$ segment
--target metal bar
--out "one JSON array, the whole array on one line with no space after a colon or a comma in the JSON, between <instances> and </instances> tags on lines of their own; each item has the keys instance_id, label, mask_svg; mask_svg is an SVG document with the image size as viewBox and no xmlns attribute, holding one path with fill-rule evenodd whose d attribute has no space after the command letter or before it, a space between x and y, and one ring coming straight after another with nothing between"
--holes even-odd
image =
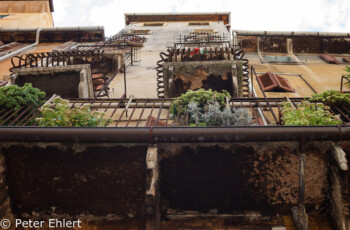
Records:
<instances>
[{"instance_id":1,"label":"metal bar","mask_svg":"<svg viewBox=\"0 0 350 230\"><path fill-rule=\"evenodd\" d=\"M110 116L109 120L110 118L111 120L113 116L119 107L122 102L119 102L117 106L114 110ZM108 124L105 125L105 126L106 127Z\"/></svg>"},{"instance_id":2,"label":"metal bar","mask_svg":"<svg viewBox=\"0 0 350 230\"><path fill-rule=\"evenodd\" d=\"M166 120L165 122L168 123L169 116L170 114L170 108L169 108L167 113Z\"/></svg>"},{"instance_id":3,"label":"metal bar","mask_svg":"<svg viewBox=\"0 0 350 230\"><path fill-rule=\"evenodd\" d=\"M8 126L10 126L14 124L15 124L15 122L21 118L21 117L25 115L25 113L31 109L34 105L33 103L31 106L30 106L22 112L18 115L20 116L16 116L18 117L14 119Z\"/></svg>"},{"instance_id":4,"label":"metal bar","mask_svg":"<svg viewBox=\"0 0 350 230\"><path fill-rule=\"evenodd\" d=\"M25 126L30 122L35 119L40 112L40 110L36 110L36 113L31 116L27 121L28 122L26 122L22 125Z\"/></svg>"},{"instance_id":5,"label":"metal bar","mask_svg":"<svg viewBox=\"0 0 350 230\"><path fill-rule=\"evenodd\" d=\"M28 119L26 123L25 122L23 126L27 124L28 122L32 117L30 117L35 111L36 113L34 114L35 116L41 111L37 110L46 104L42 104L44 105L39 105L35 108L20 121L16 124L16 126L20 126L20 124L26 120L27 119Z\"/></svg>"},{"instance_id":6,"label":"metal bar","mask_svg":"<svg viewBox=\"0 0 350 230\"><path fill-rule=\"evenodd\" d=\"M139 117L139 121L138 121L136 126L137 128L140 122L145 109L147 102L146 100L144 103L144 105L141 112Z\"/></svg>"},{"instance_id":7,"label":"metal bar","mask_svg":"<svg viewBox=\"0 0 350 230\"><path fill-rule=\"evenodd\" d=\"M124 89L125 99L127 97L127 93L126 82L126 67L124 64L123 66L124 72L123 70L124 76Z\"/></svg>"},{"instance_id":8,"label":"metal bar","mask_svg":"<svg viewBox=\"0 0 350 230\"><path fill-rule=\"evenodd\" d=\"M17 114L20 113L18 112L24 108L25 107L21 107L21 108L17 110L13 110L16 108L13 108L0 118L0 120L4 118L5 118L6 115L10 114L12 114L0 123L0 126L4 124Z\"/></svg>"},{"instance_id":9,"label":"metal bar","mask_svg":"<svg viewBox=\"0 0 350 230\"><path fill-rule=\"evenodd\" d=\"M346 114L341 111L341 109L340 109L336 106L333 107L339 112L336 114L340 114L339 113L344 117L346 118L349 123L350 119Z\"/></svg>"},{"instance_id":10,"label":"metal bar","mask_svg":"<svg viewBox=\"0 0 350 230\"><path fill-rule=\"evenodd\" d=\"M195 143L218 142L268 142L291 141L299 141L303 139L306 141L331 141L350 140L350 127L337 126L329 127L288 127L274 126L268 127L264 126L256 127L246 127L204 127L172 127L134 128L127 128L123 127L117 128L60 128L54 127L50 128L42 127L0 127L0 141L49 142L78 143Z\"/></svg>"},{"instance_id":11,"label":"metal bar","mask_svg":"<svg viewBox=\"0 0 350 230\"><path fill-rule=\"evenodd\" d=\"M136 102L136 105L133 109L131 115L130 113L130 117L126 125L127 128L128 126L135 111L138 104L138 102Z\"/></svg>"},{"instance_id":12,"label":"metal bar","mask_svg":"<svg viewBox=\"0 0 350 230\"><path fill-rule=\"evenodd\" d=\"M164 100L163 98L161 105L161 107L159 109L158 115L157 115L155 127L157 127L160 116L162 111Z\"/></svg>"},{"instance_id":13,"label":"metal bar","mask_svg":"<svg viewBox=\"0 0 350 230\"><path fill-rule=\"evenodd\" d=\"M269 101L268 101L265 93L260 83L257 79L257 77L254 67L253 69L253 66L251 70L253 71L259 86L261 91L262 92L266 102L269 108L276 123L276 125L279 125L279 122L275 114L270 105Z\"/></svg>"}]
</instances>

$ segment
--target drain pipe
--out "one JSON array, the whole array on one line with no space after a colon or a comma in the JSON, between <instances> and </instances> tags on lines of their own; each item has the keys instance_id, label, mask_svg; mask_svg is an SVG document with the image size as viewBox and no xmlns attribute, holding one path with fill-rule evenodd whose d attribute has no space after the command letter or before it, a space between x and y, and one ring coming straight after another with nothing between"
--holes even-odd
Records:
<instances>
[{"instance_id":1,"label":"drain pipe","mask_svg":"<svg viewBox=\"0 0 350 230\"><path fill-rule=\"evenodd\" d=\"M0 142L52 142L75 143L190 143L237 142L269 142L292 141L299 141L303 139L306 141L331 141L350 140L350 127L344 126L330 126L326 127L318 126L301 127L293 126L262 126L258 127L250 126L242 127L210 127L206 128L196 127L180 127L126 128L122 127L118 128L89 128L41 127L0 127Z\"/></svg>"},{"instance_id":2,"label":"drain pipe","mask_svg":"<svg viewBox=\"0 0 350 230\"><path fill-rule=\"evenodd\" d=\"M39 44L40 38L40 32L42 29L43 28L39 28L37 29L36 38L36 42L30 45L24 47L20 49L6 55L0 58L0 62L4 61L24 51L33 47L34 47Z\"/></svg>"}]
</instances>

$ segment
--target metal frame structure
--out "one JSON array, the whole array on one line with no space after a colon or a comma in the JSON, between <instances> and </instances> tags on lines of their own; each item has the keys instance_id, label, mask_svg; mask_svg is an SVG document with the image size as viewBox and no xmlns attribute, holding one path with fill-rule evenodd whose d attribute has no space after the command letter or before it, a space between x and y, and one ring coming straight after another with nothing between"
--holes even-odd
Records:
<instances>
[{"instance_id":1,"label":"metal frame structure","mask_svg":"<svg viewBox=\"0 0 350 230\"><path fill-rule=\"evenodd\" d=\"M231 43L230 36L224 33L221 35L216 34L218 33L192 33L190 34L184 35L180 34L176 37L175 38L174 45L172 46L166 47L168 48L179 49L189 47L207 47L214 46L226 48L231 47Z\"/></svg>"},{"instance_id":2,"label":"metal frame structure","mask_svg":"<svg viewBox=\"0 0 350 230\"><path fill-rule=\"evenodd\" d=\"M15 69L22 68L41 67L58 66L62 66L82 64L90 64L92 72L92 79L94 87L94 91L95 97L101 97L109 95L108 90L108 86L115 76L123 70L124 72L124 82L125 86L124 87L126 92L126 67L127 66L123 65L114 76L107 77L107 71L105 62L104 57L104 50L93 48L95 49L83 50L69 50L48 52L23 54L19 56L14 56L11 60L13 66L10 70L11 72ZM96 84L94 83L96 80Z\"/></svg>"},{"instance_id":3,"label":"metal frame structure","mask_svg":"<svg viewBox=\"0 0 350 230\"><path fill-rule=\"evenodd\" d=\"M344 85L343 81L344 79L348 81L349 83L350 81L349 77L345 76L347 75L342 75L341 78L340 91L343 92L343 85Z\"/></svg>"}]
</instances>

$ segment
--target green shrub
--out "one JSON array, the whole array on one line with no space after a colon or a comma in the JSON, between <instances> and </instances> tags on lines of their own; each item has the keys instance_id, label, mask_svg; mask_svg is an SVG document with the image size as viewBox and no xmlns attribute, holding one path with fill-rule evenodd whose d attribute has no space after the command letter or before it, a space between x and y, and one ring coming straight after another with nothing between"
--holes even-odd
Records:
<instances>
[{"instance_id":1,"label":"green shrub","mask_svg":"<svg viewBox=\"0 0 350 230\"><path fill-rule=\"evenodd\" d=\"M173 117L185 115L185 114L188 109L188 104L192 102L196 103L197 107L203 111L204 107L210 104L214 104L216 101L219 105L222 111L225 107L225 99L226 97L231 98L231 96L227 91L223 90L222 93L217 92L210 89L208 90L200 89L196 91L189 90L184 94L183 94L174 101L171 106L170 111L170 112Z\"/></svg>"},{"instance_id":2,"label":"green shrub","mask_svg":"<svg viewBox=\"0 0 350 230\"><path fill-rule=\"evenodd\" d=\"M308 101L303 101L297 108L293 108L292 103L288 102L281 103L282 107L281 111L283 115L282 118L284 125L289 126L301 126L326 125L324 126L333 125L338 125L342 124L342 120L341 120L339 115L332 115L329 111L329 107L324 105L323 103L311 103Z\"/></svg>"},{"instance_id":3,"label":"green shrub","mask_svg":"<svg viewBox=\"0 0 350 230\"><path fill-rule=\"evenodd\" d=\"M255 125L252 118L249 114L247 110L243 108L229 108L225 107L222 111L217 101L215 104L210 104L202 110L198 108L195 102L190 102L188 106L189 120L190 126L240 126Z\"/></svg>"},{"instance_id":4,"label":"green shrub","mask_svg":"<svg viewBox=\"0 0 350 230\"><path fill-rule=\"evenodd\" d=\"M32 105L36 106L43 102L43 100L45 97L45 92L40 91L39 89L35 88L29 83L24 83L26 84L22 87L21 87L17 85L13 85L2 87L0 87L0 107L4 106L10 109L14 108L16 110L14 111L18 110L23 106L28 107Z\"/></svg>"},{"instance_id":5,"label":"green shrub","mask_svg":"<svg viewBox=\"0 0 350 230\"><path fill-rule=\"evenodd\" d=\"M107 119L103 119L104 113L98 112L94 112L90 110L90 105L85 105L80 107L76 107L70 110L69 101L61 99L62 98L58 97L53 100L53 105L46 105L41 109L41 113L40 117L36 118L39 126L58 127L93 127L104 126L110 121Z\"/></svg>"},{"instance_id":6,"label":"green shrub","mask_svg":"<svg viewBox=\"0 0 350 230\"><path fill-rule=\"evenodd\" d=\"M350 94L346 93L344 93L334 90L326 90L319 94L313 94L309 100L309 101L314 102L321 102L325 104L330 106L335 105L346 106L350 105Z\"/></svg>"}]
</instances>

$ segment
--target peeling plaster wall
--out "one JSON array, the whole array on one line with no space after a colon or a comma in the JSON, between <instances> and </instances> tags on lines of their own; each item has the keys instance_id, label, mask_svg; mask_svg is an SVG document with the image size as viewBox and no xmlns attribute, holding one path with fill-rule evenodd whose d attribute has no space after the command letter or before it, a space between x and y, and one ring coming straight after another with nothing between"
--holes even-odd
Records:
<instances>
[{"instance_id":1,"label":"peeling plaster wall","mask_svg":"<svg viewBox=\"0 0 350 230\"><path fill-rule=\"evenodd\" d=\"M160 193L162 201L169 209L181 212L190 210L202 213L231 213L236 214L248 211L257 211L265 215L284 213L289 214L291 207L297 203L299 166L298 143L243 143L241 144L210 144L190 145L184 144L160 145ZM325 143L317 143L306 146L306 195L305 199L308 212L316 212L326 201L326 195L328 187L327 176L330 145Z\"/></svg>"},{"instance_id":2,"label":"peeling plaster wall","mask_svg":"<svg viewBox=\"0 0 350 230\"><path fill-rule=\"evenodd\" d=\"M92 220L94 216L114 217L116 216L120 219L137 218L143 218L143 208L145 197L146 157L147 146L143 145L83 144L49 144L3 143L0 147L0 152L6 157L7 175L10 194L12 201L14 214L25 218L49 215L62 215L73 216L78 215L82 218L89 215Z\"/></svg>"},{"instance_id":3,"label":"peeling plaster wall","mask_svg":"<svg viewBox=\"0 0 350 230\"><path fill-rule=\"evenodd\" d=\"M46 93L46 98L50 98L53 94L57 94L64 98L94 98L93 86L92 81L90 65L86 64L80 65L71 65L65 66L45 67L23 68L15 69L13 74L11 76L11 84L16 84L22 86L26 83L31 83L34 87L38 88Z\"/></svg>"},{"instance_id":4,"label":"peeling plaster wall","mask_svg":"<svg viewBox=\"0 0 350 230\"><path fill-rule=\"evenodd\" d=\"M146 174L146 158L148 145L132 144L71 144L49 143L0 143L0 193L4 198L0 204L0 210L4 216L13 214L22 218L47 219L53 216L57 218L79 218L87 226L99 226L111 221L119 226L131 226L135 229L144 229L145 220ZM276 222L273 218L266 218L290 213L291 207L297 204L299 164L298 143L292 142L266 143L224 143L202 144L158 144L159 172L159 191L162 214L208 213L213 215L216 222L222 219L214 214L242 214L256 217L258 221ZM328 172L330 159L331 142L311 142L306 145L306 163L305 178L306 184L305 197L306 207L309 214L315 213L327 204L328 180ZM343 143L346 152L349 143ZM5 174L8 182L4 182Z\"/></svg>"},{"instance_id":5,"label":"peeling plaster wall","mask_svg":"<svg viewBox=\"0 0 350 230\"><path fill-rule=\"evenodd\" d=\"M4 218L8 219L13 220L13 217L11 208L10 203L11 205L10 197L8 191L8 186L6 176L6 161L4 156L0 152L0 216L2 219Z\"/></svg>"},{"instance_id":6,"label":"peeling plaster wall","mask_svg":"<svg viewBox=\"0 0 350 230\"><path fill-rule=\"evenodd\" d=\"M194 61L192 62L171 62L163 64L165 97L177 97L189 90L197 90L201 88L219 91L226 90L234 97L243 93L242 88L242 72L240 71L242 68L242 64L231 61L201 61L203 62Z\"/></svg>"}]
</instances>

